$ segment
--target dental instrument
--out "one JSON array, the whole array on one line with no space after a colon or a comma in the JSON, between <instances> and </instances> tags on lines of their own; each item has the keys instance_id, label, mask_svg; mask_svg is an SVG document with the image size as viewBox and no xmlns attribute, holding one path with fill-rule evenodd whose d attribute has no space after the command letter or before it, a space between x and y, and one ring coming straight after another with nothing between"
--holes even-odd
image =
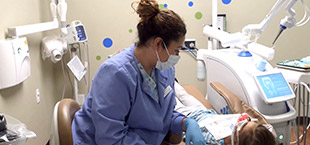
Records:
<instances>
[{"instance_id":1,"label":"dental instrument","mask_svg":"<svg viewBox=\"0 0 310 145\"><path fill-rule=\"evenodd\" d=\"M287 5L285 9L288 14L288 16L287 16L281 20L280 24L280 28L279 32L276 37L274 41L272 42L273 46L277 40L282 33L282 32L288 28L291 28L295 26L296 24L295 14L296 15L294 8L293 10L292 8L297 1L298 0L291 0L291 2Z\"/></svg>"}]
</instances>

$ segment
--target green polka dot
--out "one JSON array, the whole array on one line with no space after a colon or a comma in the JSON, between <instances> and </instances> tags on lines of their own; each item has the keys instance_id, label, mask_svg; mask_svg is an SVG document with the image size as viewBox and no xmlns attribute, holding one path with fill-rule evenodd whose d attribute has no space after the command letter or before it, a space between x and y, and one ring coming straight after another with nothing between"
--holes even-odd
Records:
<instances>
[{"instance_id":1,"label":"green polka dot","mask_svg":"<svg viewBox=\"0 0 310 145\"><path fill-rule=\"evenodd\" d=\"M132 33L134 31L131 29L129 29L129 33Z\"/></svg>"},{"instance_id":2,"label":"green polka dot","mask_svg":"<svg viewBox=\"0 0 310 145\"><path fill-rule=\"evenodd\" d=\"M101 56L96 56L96 60L99 60L97 61L101 60Z\"/></svg>"},{"instance_id":3,"label":"green polka dot","mask_svg":"<svg viewBox=\"0 0 310 145\"><path fill-rule=\"evenodd\" d=\"M202 18L202 13L201 12L197 12L195 15L195 17L198 21L199 20Z\"/></svg>"},{"instance_id":4,"label":"green polka dot","mask_svg":"<svg viewBox=\"0 0 310 145\"><path fill-rule=\"evenodd\" d=\"M162 9L167 9L164 4L159 4L159 8Z\"/></svg>"}]
</instances>

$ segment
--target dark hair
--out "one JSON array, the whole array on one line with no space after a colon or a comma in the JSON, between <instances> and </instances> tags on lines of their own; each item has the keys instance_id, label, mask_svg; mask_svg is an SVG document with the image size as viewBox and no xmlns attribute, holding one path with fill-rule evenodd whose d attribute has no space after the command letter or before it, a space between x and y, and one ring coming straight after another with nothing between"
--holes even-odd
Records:
<instances>
[{"instance_id":1,"label":"dark hair","mask_svg":"<svg viewBox=\"0 0 310 145\"><path fill-rule=\"evenodd\" d=\"M172 40L177 41L183 36L186 34L186 27L183 21L178 14L177 14L171 10L159 9L158 3L154 0L141 0L140 2L136 2L132 3L132 8L134 3L139 3L137 9L134 9L141 19L137 25L139 41L138 41L137 45L145 45L145 44L149 39L157 37L161 37L167 46L169 45Z\"/></svg>"},{"instance_id":2,"label":"dark hair","mask_svg":"<svg viewBox=\"0 0 310 145\"><path fill-rule=\"evenodd\" d=\"M275 137L273 135L263 124L259 124L251 130L241 130L239 136L239 145L276 145Z\"/></svg>"}]
</instances>

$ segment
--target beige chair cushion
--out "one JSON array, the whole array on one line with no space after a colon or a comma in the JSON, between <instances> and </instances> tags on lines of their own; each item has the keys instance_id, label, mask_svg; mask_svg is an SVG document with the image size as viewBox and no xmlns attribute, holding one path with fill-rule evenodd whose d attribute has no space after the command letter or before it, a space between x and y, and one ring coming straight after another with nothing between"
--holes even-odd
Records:
<instances>
[{"instance_id":1,"label":"beige chair cushion","mask_svg":"<svg viewBox=\"0 0 310 145\"><path fill-rule=\"evenodd\" d=\"M268 122L261 114L251 107L244 102L238 97L222 85L221 83L217 82L214 82L210 83L211 87L224 98L230 110L233 114L240 113L245 113L249 114L252 118L257 118L259 122L260 123L267 124Z\"/></svg>"}]
</instances>

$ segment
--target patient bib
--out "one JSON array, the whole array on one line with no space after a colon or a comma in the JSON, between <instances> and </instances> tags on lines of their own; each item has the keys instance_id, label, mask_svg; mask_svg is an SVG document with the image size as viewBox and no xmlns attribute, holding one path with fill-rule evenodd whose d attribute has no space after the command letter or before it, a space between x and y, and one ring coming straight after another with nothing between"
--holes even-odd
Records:
<instances>
[{"instance_id":1,"label":"patient bib","mask_svg":"<svg viewBox=\"0 0 310 145\"><path fill-rule=\"evenodd\" d=\"M207 118L199 122L198 123L200 127L201 128L205 128L213 135L216 140L219 140L231 135L235 125L237 121L240 116L240 114L231 114L227 115L214 115Z\"/></svg>"}]
</instances>

